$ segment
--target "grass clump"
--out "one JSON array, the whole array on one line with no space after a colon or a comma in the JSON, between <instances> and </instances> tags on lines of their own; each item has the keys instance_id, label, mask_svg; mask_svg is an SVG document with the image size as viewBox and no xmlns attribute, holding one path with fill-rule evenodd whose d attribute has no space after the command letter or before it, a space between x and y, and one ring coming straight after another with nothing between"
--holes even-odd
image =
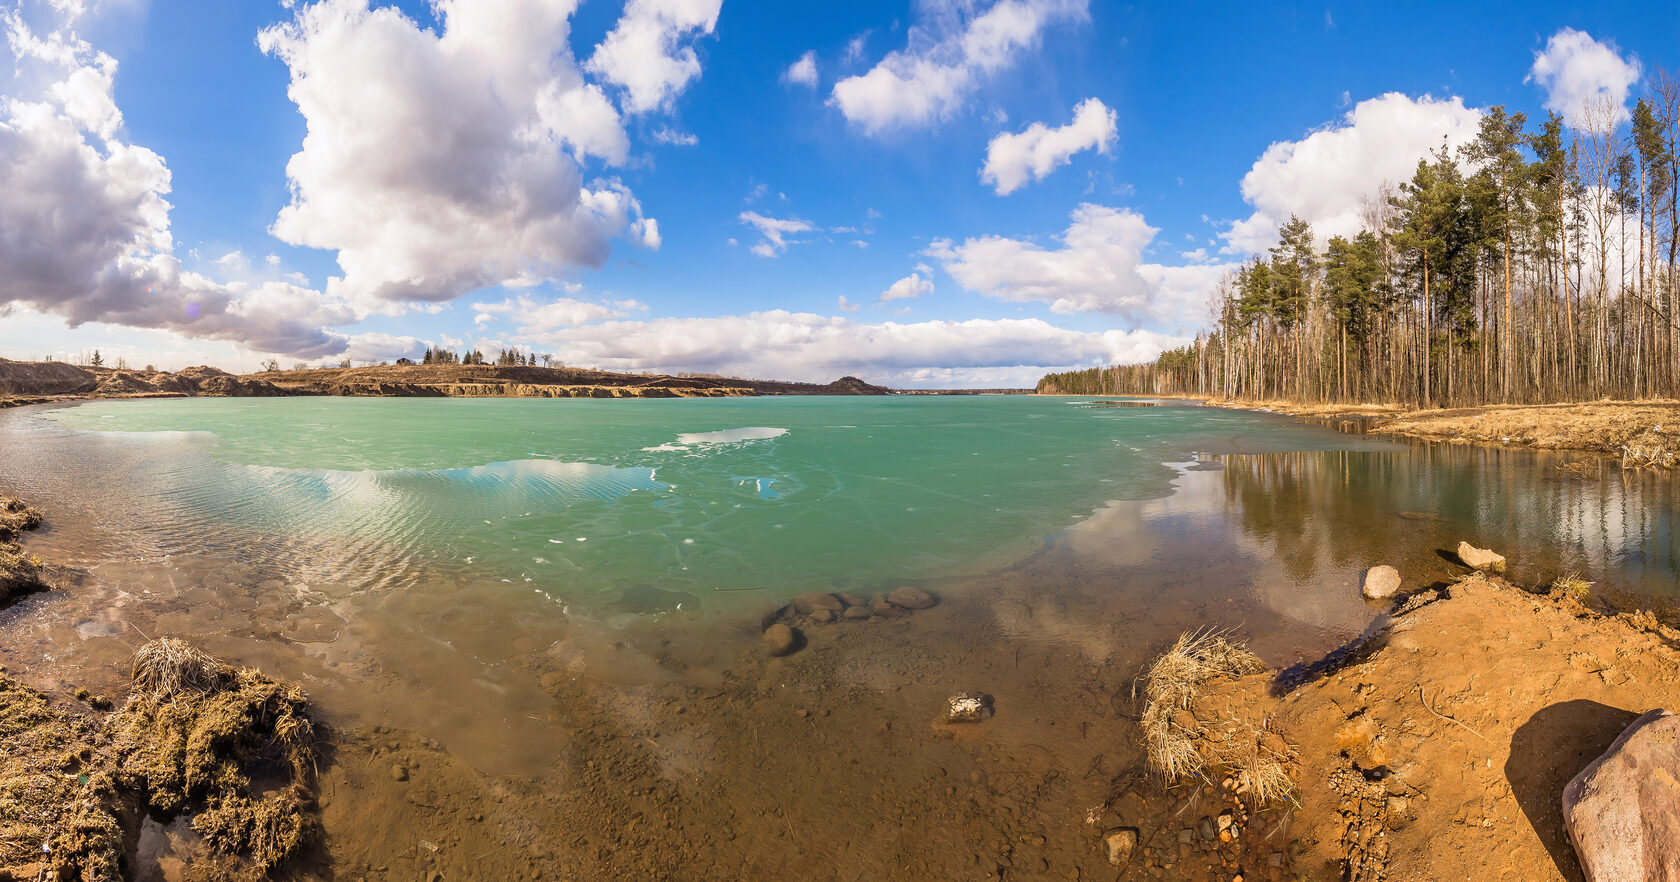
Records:
<instances>
[{"instance_id":1,"label":"grass clump","mask_svg":"<svg viewBox=\"0 0 1680 882\"><path fill-rule=\"evenodd\" d=\"M316 765L316 740L302 691L249 668L235 669L178 640L167 638L146 644L135 657L133 694L112 721L119 757L118 782L141 794L149 808L165 814L195 813L192 825L219 854L244 858L266 871L296 852L310 834L310 805Z\"/></svg>"},{"instance_id":2,"label":"grass clump","mask_svg":"<svg viewBox=\"0 0 1680 882\"><path fill-rule=\"evenodd\" d=\"M1586 580L1578 571L1569 571L1555 578L1550 585L1551 589L1563 592L1579 600L1584 601L1591 597L1591 588L1597 583Z\"/></svg>"},{"instance_id":3,"label":"grass clump","mask_svg":"<svg viewBox=\"0 0 1680 882\"><path fill-rule=\"evenodd\" d=\"M1288 795L1295 787L1287 768L1293 751L1256 706L1245 704L1218 686L1267 670L1267 666L1241 643L1228 639L1228 635L1212 629L1183 633L1176 643L1149 667L1142 678L1146 706L1141 719L1150 765L1170 784L1187 778L1223 774L1232 778L1238 790L1260 805Z\"/></svg>"}]
</instances>

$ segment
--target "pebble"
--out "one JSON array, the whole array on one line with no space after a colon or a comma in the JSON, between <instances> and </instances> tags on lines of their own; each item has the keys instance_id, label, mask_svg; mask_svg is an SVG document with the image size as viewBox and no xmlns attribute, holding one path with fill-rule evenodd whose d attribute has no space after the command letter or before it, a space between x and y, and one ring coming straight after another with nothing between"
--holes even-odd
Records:
<instances>
[{"instance_id":1,"label":"pebble","mask_svg":"<svg viewBox=\"0 0 1680 882\"><path fill-rule=\"evenodd\" d=\"M1123 866L1129 861L1138 841L1138 830L1134 828L1118 828L1105 833L1104 838L1109 862L1115 866Z\"/></svg>"},{"instance_id":2,"label":"pebble","mask_svg":"<svg viewBox=\"0 0 1680 882\"><path fill-rule=\"evenodd\" d=\"M948 698L945 720L952 723L970 723L981 722L993 715L993 698L987 694L975 692L962 692Z\"/></svg>"}]
</instances>

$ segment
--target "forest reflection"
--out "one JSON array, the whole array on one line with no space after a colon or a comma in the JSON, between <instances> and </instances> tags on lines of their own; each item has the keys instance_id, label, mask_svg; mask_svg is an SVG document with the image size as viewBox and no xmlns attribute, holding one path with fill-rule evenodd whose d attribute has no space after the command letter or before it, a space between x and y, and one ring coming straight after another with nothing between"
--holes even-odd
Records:
<instances>
[{"instance_id":1,"label":"forest reflection","mask_svg":"<svg viewBox=\"0 0 1680 882\"><path fill-rule=\"evenodd\" d=\"M1385 452L1313 451L1220 457L1228 516L1249 540L1264 546L1294 581L1305 583L1330 572L1406 560L1420 573L1451 574L1442 555L1464 540L1501 551L1510 559L1512 579L1534 586L1567 572L1579 572L1611 594L1680 598L1680 559L1674 541L1674 520L1680 496L1669 477L1646 471L1624 471L1612 463L1570 454L1464 446L1419 444Z\"/></svg>"}]
</instances>

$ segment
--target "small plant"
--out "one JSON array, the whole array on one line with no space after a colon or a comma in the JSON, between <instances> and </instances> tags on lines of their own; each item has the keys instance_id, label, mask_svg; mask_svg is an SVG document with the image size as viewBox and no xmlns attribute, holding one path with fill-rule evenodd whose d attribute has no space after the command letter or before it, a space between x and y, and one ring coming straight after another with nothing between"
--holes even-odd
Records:
<instances>
[{"instance_id":1,"label":"small plant","mask_svg":"<svg viewBox=\"0 0 1680 882\"><path fill-rule=\"evenodd\" d=\"M1579 572L1571 570L1554 579L1551 584L1551 589L1563 591L1579 600L1587 600L1591 595L1591 589L1597 583L1585 580Z\"/></svg>"}]
</instances>

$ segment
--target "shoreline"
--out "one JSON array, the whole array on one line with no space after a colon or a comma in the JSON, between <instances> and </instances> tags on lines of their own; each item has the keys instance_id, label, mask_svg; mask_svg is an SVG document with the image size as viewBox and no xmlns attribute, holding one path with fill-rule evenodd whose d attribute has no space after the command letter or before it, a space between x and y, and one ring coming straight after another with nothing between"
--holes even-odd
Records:
<instances>
[{"instance_id":1,"label":"shoreline","mask_svg":"<svg viewBox=\"0 0 1680 882\"><path fill-rule=\"evenodd\" d=\"M1680 401L1664 399L1575 402L1518 405L1494 404L1460 408L1409 409L1394 403L1312 404L1289 401L1251 401L1176 394L1147 396L1122 396L1194 402L1207 407L1273 413L1309 420L1334 421L1367 420L1366 433L1438 442L1473 444L1509 448L1557 451L1578 451L1621 460L1623 466L1670 468L1680 465Z\"/></svg>"}]
</instances>

